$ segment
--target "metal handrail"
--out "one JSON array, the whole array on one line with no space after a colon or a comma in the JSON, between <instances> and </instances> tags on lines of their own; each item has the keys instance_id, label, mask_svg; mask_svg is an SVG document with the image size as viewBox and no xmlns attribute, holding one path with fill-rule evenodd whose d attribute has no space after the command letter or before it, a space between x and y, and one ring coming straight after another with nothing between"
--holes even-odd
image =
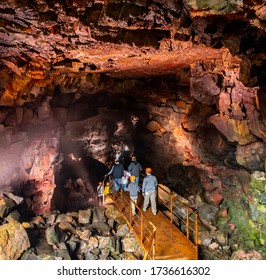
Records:
<instances>
[{"instance_id":1,"label":"metal handrail","mask_svg":"<svg viewBox=\"0 0 266 280\"><path fill-rule=\"evenodd\" d=\"M154 259L155 255L155 242L156 228L145 216L141 208L139 208L136 204L122 188L120 188L120 191L112 194L113 200L117 207L121 212L122 215L127 223L129 227L133 232L140 245L144 251L144 259L151 258L149 259ZM134 224L133 223L132 215L131 202L135 204L138 214L136 214ZM123 206L120 210L119 204L115 202L118 198L118 196L123 203ZM129 219L123 212L124 208L129 209Z\"/></svg>"},{"instance_id":2,"label":"metal handrail","mask_svg":"<svg viewBox=\"0 0 266 280\"><path fill-rule=\"evenodd\" d=\"M185 219L180 215L174 213L174 207L181 211L178 211L182 213L181 208L180 208L173 204L173 193L171 190L167 190L163 188L160 184L158 184L158 188L168 194L170 199L169 198L170 206L166 204L160 198L160 200L164 206L165 205L170 211L170 219L173 224L173 215L177 216L179 220L185 224L186 230L186 235L187 239L191 241L195 246L196 255L198 255L198 214L190 208L190 215L189 215L189 209L185 204L180 201L178 202L181 204L185 207L186 211L185 215ZM193 231L194 233L194 243L191 239L191 237L190 232ZM196 220L192 220L192 217L189 216L194 215L195 219ZM194 228L190 225L195 223ZM159 199L159 194L158 197Z\"/></svg>"}]
</instances>

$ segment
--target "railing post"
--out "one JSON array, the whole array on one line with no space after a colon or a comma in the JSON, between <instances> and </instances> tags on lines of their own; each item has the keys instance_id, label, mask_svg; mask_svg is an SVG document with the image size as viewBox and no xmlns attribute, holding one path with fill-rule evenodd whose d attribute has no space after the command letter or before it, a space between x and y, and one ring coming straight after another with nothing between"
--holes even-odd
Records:
<instances>
[{"instance_id":1,"label":"railing post","mask_svg":"<svg viewBox=\"0 0 266 280\"><path fill-rule=\"evenodd\" d=\"M195 238L196 252L196 256L198 260L198 213L195 213Z\"/></svg>"},{"instance_id":2,"label":"railing post","mask_svg":"<svg viewBox=\"0 0 266 280\"><path fill-rule=\"evenodd\" d=\"M130 226L132 226L132 211L131 202L132 204L131 198L129 198L130 200L130 206L129 204L130 212L130 217L129 222L130 220Z\"/></svg>"},{"instance_id":3,"label":"railing post","mask_svg":"<svg viewBox=\"0 0 266 280\"><path fill-rule=\"evenodd\" d=\"M140 230L140 234L141 246L143 243L143 214L141 211L141 221Z\"/></svg>"},{"instance_id":4,"label":"railing post","mask_svg":"<svg viewBox=\"0 0 266 280\"><path fill-rule=\"evenodd\" d=\"M171 214L170 218L172 224L173 221L173 200L172 191L170 194L170 216Z\"/></svg>"},{"instance_id":5,"label":"railing post","mask_svg":"<svg viewBox=\"0 0 266 280\"><path fill-rule=\"evenodd\" d=\"M155 249L155 241L156 235L156 231L155 229L153 239L153 243L152 248L153 254L152 258L153 256L153 261L155 258L155 252L156 254Z\"/></svg>"},{"instance_id":6,"label":"railing post","mask_svg":"<svg viewBox=\"0 0 266 280\"><path fill-rule=\"evenodd\" d=\"M189 219L188 212L188 208L186 208L186 235L189 240Z\"/></svg>"}]
</instances>

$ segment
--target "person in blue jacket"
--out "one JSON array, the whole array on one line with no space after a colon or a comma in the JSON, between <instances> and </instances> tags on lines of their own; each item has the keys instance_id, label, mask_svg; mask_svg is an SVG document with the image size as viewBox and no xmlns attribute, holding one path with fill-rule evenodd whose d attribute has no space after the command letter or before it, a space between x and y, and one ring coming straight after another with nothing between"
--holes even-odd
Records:
<instances>
[{"instance_id":1,"label":"person in blue jacket","mask_svg":"<svg viewBox=\"0 0 266 280\"><path fill-rule=\"evenodd\" d=\"M128 186L127 189L129 191L131 200L131 204L132 214L133 216L136 215L136 206L138 197L138 193L139 189L138 184L136 182L136 178L133 174L130 178L130 182L131 181Z\"/></svg>"},{"instance_id":2,"label":"person in blue jacket","mask_svg":"<svg viewBox=\"0 0 266 280\"><path fill-rule=\"evenodd\" d=\"M140 163L137 160L135 156L132 156L132 161L129 165L128 168L128 172L132 175L136 177L136 183L139 184L139 182L140 172L142 171L142 167Z\"/></svg>"},{"instance_id":3,"label":"person in blue jacket","mask_svg":"<svg viewBox=\"0 0 266 280\"><path fill-rule=\"evenodd\" d=\"M143 181L142 186L142 194L144 197L144 203L143 210L145 213L149 205L149 201L151 201L151 206L153 214L156 215L157 213L157 205L156 201L157 195L157 178L150 173L152 173L152 169L148 167L145 171L146 171L146 176Z\"/></svg>"}]
</instances>

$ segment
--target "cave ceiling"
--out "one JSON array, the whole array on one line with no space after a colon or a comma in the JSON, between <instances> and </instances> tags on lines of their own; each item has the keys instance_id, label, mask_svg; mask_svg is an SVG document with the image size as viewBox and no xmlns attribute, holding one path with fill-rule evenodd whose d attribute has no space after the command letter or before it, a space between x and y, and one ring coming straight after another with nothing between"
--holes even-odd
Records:
<instances>
[{"instance_id":1,"label":"cave ceiling","mask_svg":"<svg viewBox=\"0 0 266 280\"><path fill-rule=\"evenodd\" d=\"M228 55L228 50L236 57L235 62L240 65L242 82L248 86L264 85L265 69L265 27L266 11L262 1L199 1L193 0L176 1L153 0L148 1L86 0L53 1L43 0L22 1L8 0L0 2L0 65L1 69L0 96L0 105L5 106L22 105L24 101L28 101L27 92L34 85L45 87L50 84L56 84L62 76L77 77L100 74L116 78L146 78L163 75L172 74L177 75L185 69L203 61L213 63L217 66ZM217 72L223 73L223 66L218 66Z\"/></svg>"}]
</instances>

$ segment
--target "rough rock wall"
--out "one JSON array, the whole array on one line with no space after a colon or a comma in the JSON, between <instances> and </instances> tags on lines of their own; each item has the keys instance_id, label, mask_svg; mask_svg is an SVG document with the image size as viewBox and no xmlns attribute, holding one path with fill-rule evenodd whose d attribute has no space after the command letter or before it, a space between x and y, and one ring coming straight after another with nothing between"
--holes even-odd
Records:
<instances>
[{"instance_id":1,"label":"rough rock wall","mask_svg":"<svg viewBox=\"0 0 266 280\"><path fill-rule=\"evenodd\" d=\"M250 217L249 208L256 209L266 207L263 198L257 203L248 202L250 178L242 181L243 174L237 172L241 165L250 172L264 170L265 146L265 19L265 1L159 1L100 1L52 1L0 1L0 32L0 136L3 167L0 174L3 185L26 180L36 180L36 200L47 202L46 196L54 187L54 178L49 172L49 166L54 171L53 152L50 156L50 146L58 150L50 141L51 133L35 138L29 132L42 129L52 122L51 128L61 126L73 131L72 137L83 141L90 156L102 161L106 160L108 152L107 139L114 135L100 128L99 111L108 104L116 105L118 109L127 105L140 121L141 129L128 140L137 146L145 165L152 165L156 173L189 194L200 194L203 200L217 207L225 206L233 222L237 223L237 209L242 209L243 217ZM75 125L86 127L89 136L72 129ZM39 194L39 184L45 188L48 173L49 191ZM36 202L33 208L41 212L47 210L43 204ZM248 236L250 243L264 243L257 238ZM99 121L95 127L85 126L87 122ZM36 144L42 157L33 153ZM38 171L30 165L35 162L41 167ZM22 157L25 165L22 169L24 177L20 177ZM138 114L140 108L150 114ZM244 203L236 204L239 196ZM116 123L120 118L114 117L112 121ZM243 239L247 238L249 228L245 233ZM112 115L113 110L104 113ZM242 223L238 223L237 227L242 228Z\"/></svg>"}]
</instances>

